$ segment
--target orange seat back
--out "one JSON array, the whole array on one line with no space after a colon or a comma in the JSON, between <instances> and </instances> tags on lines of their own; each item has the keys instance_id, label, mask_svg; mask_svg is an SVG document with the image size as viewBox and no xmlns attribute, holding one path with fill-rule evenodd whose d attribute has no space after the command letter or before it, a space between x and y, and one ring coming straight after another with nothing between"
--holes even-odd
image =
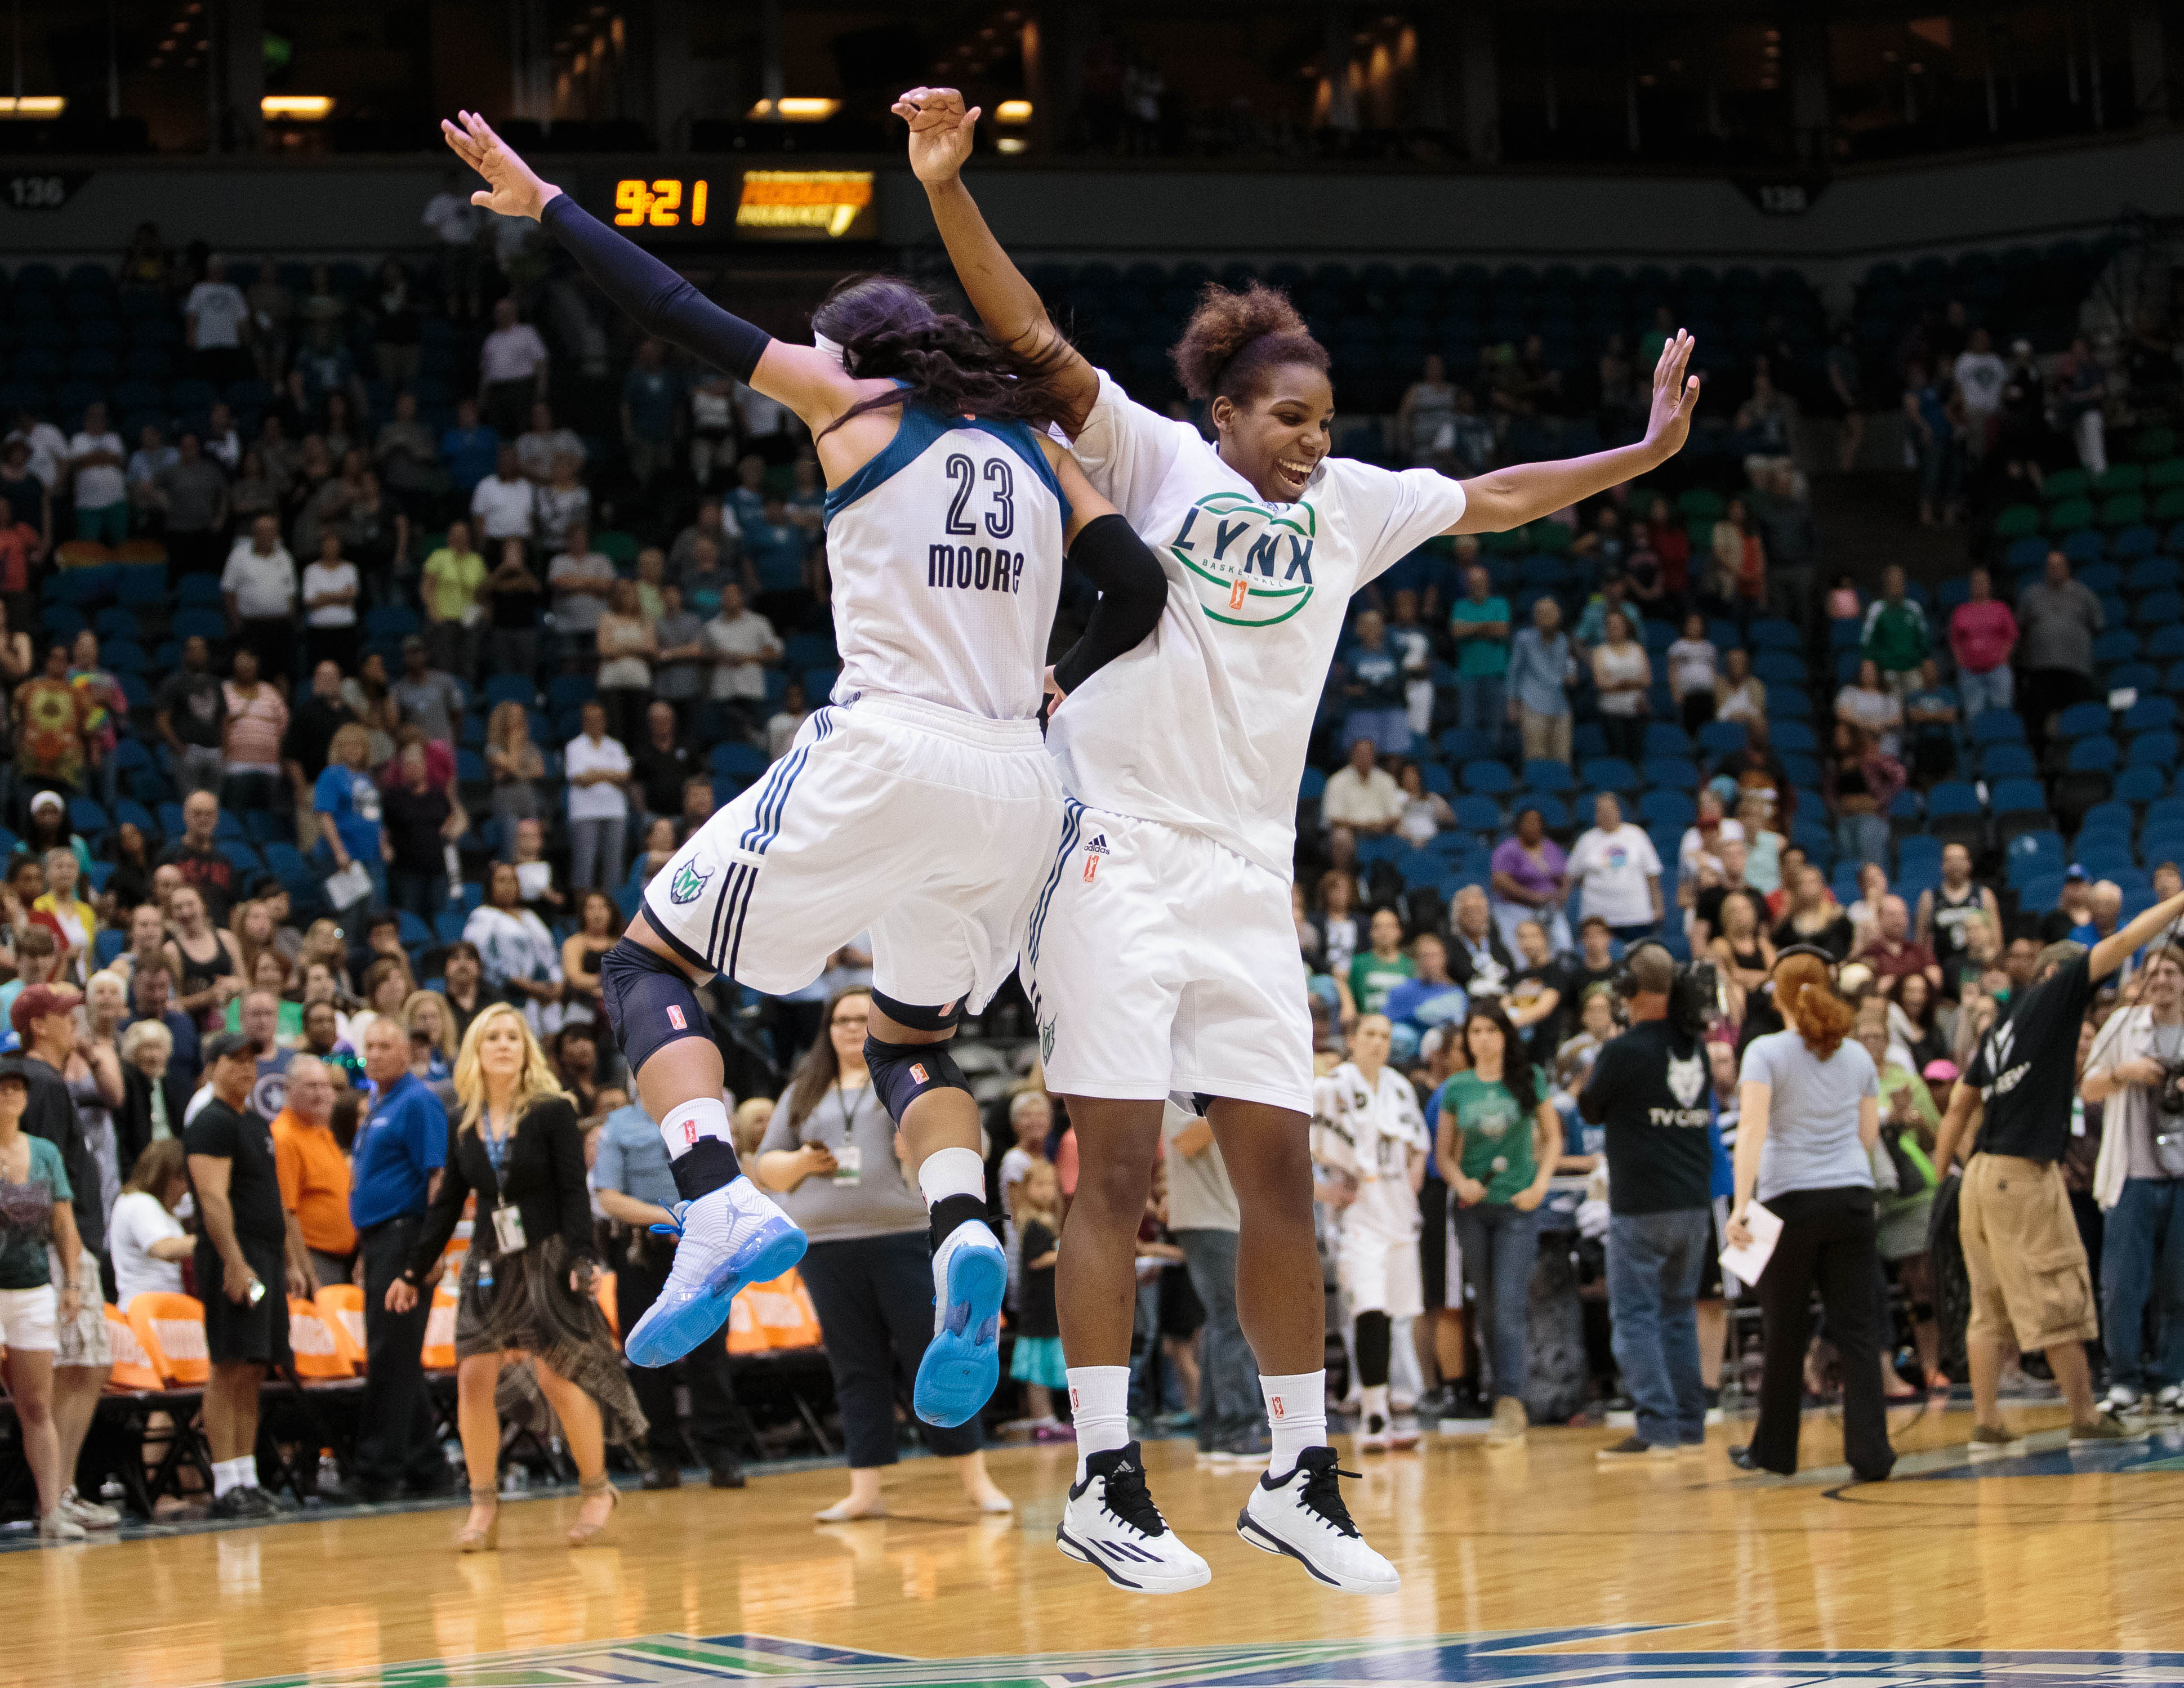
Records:
<instances>
[{"instance_id":1,"label":"orange seat back","mask_svg":"<svg viewBox=\"0 0 2184 1688\"><path fill-rule=\"evenodd\" d=\"M366 1349L363 1289L354 1283L323 1286L316 1293L315 1302L318 1311L331 1323L351 1366L359 1371L365 1365Z\"/></svg>"},{"instance_id":2,"label":"orange seat back","mask_svg":"<svg viewBox=\"0 0 2184 1688\"><path fill-rule=\"evenodd\" d=\"M117 1391L158 1390L164 1387L159 1371L120 1309L109 1302L104 1311L113 1361L105 1388Z\"/></svg>"},{"instance_id":3,"label":"orange seat back","mask_svg":"<svg viewBox=\"0 0 2184 1688\"><path fill-rule=\"evenodd\" d=\"M429 1370L453 1370L456 1366L455 1329L458 1300L455 1291L443 1284L433 1290L426 1328L421 1347L422 1365Z\"/></svg>"},{"instance_id":4,"label":"orange seat back","mask_svg":"<svg viewBox=\"0 0 2184 1688\"><path fill-rule=\"evenodd\" d=\"M144 1291L133 1297L126 1310L127 1321L152 1365L169 1384L202 1384L209 1378L209 1368L202 1303L194 1297L171 1292Z\"/></svg>"},{"instance_id":5,"label":"orange seat back","mask_svg":"<svg viewBox=\"0 0 2184 1688\"><path fill-rule=\"evenodd\" d=\"M731 1354L816 1348L822 1340L818 1320L800 1273L794 1267L772 1281L747 1286L732 1302L728 1345ZM737 1329L739 1313L746 1323L742 1333Z\"/></svg>"},{"instance_id":6,"label":"orange seat back","mask_svg":"<svg viewBox=\"0 0 2184 1688\"><path fill-rule=\"evenodd\" d=\"M337 1319L323 1312L315 1301L298 1297L289 1298L289 1342L297 1377L303 1379L345 1379L355 1376L355 1368L348 1357Z\"/></svg>"}]
</instances>

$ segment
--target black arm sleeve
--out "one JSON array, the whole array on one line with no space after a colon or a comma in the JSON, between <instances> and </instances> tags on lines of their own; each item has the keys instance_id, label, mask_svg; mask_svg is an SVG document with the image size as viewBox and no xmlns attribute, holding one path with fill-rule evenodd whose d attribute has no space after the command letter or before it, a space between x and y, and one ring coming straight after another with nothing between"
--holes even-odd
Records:
<instances>
[{"instance_id":1,"label":"black arm sleeve","mask_svg":"<svg viewBox=\"0 0 2184 1688\"><path fill-rule=\"evenodd\" d=\"M541 216L541 225L566 248L609 298L649 332L748 383L772 337L712 304L683 277L582 210L566 192L549 200Z\"/></svg>"},{"instance_id":2,"label":"black arm sleeve","mask_svg":"<svg viewBox=\"0 0 2184 1688\"><path fill-rule=\"evenodd\" d=\"M1167 600L1167 579L1150 551L1118 513L1095 519L1081 530L1069 554L1070 561L1081 568L1101 593L1081 637L1055 666L1055 682L1065 694L1076 691L1095 672L1150 636L1158 624Z\"/></svg>"}]
</instances>

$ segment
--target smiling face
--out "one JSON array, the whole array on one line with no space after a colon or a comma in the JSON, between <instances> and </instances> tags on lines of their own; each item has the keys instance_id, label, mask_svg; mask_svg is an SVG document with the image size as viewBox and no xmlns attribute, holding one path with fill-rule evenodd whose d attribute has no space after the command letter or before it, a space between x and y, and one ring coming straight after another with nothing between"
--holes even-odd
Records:
<instances>
[{"instance_id":1,"label":"smiling face","mask_svg":"<svg viewBox=\"0 0 2184 1688\"><path fill-rule=\"evenodd\" d=\"M1296 502L1319 462L1331 452L1332 387L1324 370L1303 364L1286 364L1268 370L1260 393L1244 404L1223 395L1213 399L1209 411L1218 434L1220 456L1267 500L1283 504Z\"/></svg>"}]
</instances>

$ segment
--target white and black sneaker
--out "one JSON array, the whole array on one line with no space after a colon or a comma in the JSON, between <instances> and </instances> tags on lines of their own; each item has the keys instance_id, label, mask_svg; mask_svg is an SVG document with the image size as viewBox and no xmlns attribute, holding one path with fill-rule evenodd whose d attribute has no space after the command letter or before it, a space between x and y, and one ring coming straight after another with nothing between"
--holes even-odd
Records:
<instances>
[{"instance_id":1,"label":"white and black sneaker","mask_svg":"<svg viewBox=\"0 0 2184 1688\"><path fill-rule=\"evenodd\" d=\"M1335 1449L1321 1446L1306 1449L1290 1474L1278 1480L1269 1473L1258 1479L1238 1518L1237 1531L1244 1540L1263 1552L1294 1557L1319 1582L1338 1590L1365 1595L1397 1592L1401 1578L1393 1566L1364 1541L1341 1497L1338 1479L1360 1474L1340 1472Z\"/></svg>"},{"instance_id":2,"label":"white and black sneaker","mask_svg":"<svg viewBox=\"0 0 2184 1688\"><path fill-rule=\"evenodd\" d=\"M1067 1557L1100 1569L1116 1586L1134 1591L1161 1594L1177 1593L1205 1585L1212 1575L1206 1562L1179 1540L1166 1524L1147 1489L1139 1442L1134 1440L1119 1449L1103 1450L1086 1456L1084 1479L1072 1485L1056 1536L1057 1549Z\"/></svg>"}]
</instances>

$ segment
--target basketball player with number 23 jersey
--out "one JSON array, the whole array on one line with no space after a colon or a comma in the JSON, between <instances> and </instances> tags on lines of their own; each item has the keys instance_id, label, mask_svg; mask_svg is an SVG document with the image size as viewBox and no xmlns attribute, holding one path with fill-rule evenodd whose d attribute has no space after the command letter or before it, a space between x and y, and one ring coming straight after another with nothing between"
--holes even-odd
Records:
<instances>
[{"instance_id":1,"label":"basketball player with number 23 jersey","mask_svg":"<svg viewBox=\"0 0 2184 1688\"><path fill-rule=\"evenodd\" d=\"M690 838L648 885L640 916L601 962L601 994L647 1111L660 1125L679 1194L677 1246L667 1284L626 1338L632 1361L666 1365L716 1334L738 1289L777 1275L803 1256L805 1236L739 1169L722 1097L723 1061L693 986L722 974L772 994L809 985L834 951L869 929L875 978L866 1056L876 1091L900 1128L930 1213L937 1325L918 1362L913 1404L928 1422L953 1427L973 1419L994 1388L1006 1257L987 1224L978 1109L947 1046L963 1013L981 1009L1012 968L1062 827L1062 796L1039 725L1046 691L1069 692L1154 630L1167 587L1148 549L1045 428L1064 415L1050 368L1006 351L905 284L884 277L844 283L814 313L815 347L789 346L728 313L540 179L474 114L442 126L450 146L490 184L473 203L542 222L611 300L645 329L791 408L811 429L824 477L833 622L844 667L830 702L807 718L787 755ZM1102 593L1080 641L1042 678L1066 552Z\"/></svg>"},{"instance_id":2,"label":"basketball player with number 23 jersey","mask_svg":"<svg viewBox=\"0 0 2184 1688\"><path fill-rule=\"evenodd\" d=\"M918 88L894 107L910 125L910 155L966 294L997 343L1052 369L1070 401L1060 423L1089 480L1150 546L1171 588L1157 632L1054 706L1047 735L1069 799L1054 873L1032 916L1024 966L1052 1090L1066 1096L1079 1150L1079 1182L1058 1259L1057 1299L1080 1458L1056 1546L1127 1590L1173 1593L1207 1581L1207 1563L1169 1530L1152 1499L1126 1416L1134 1246L1167 1095L1202 1095L1240 1205L1237 1306L1262 1375L1271 1433L1268 1462L1236 1520L1244 1541L1295 1563L1321 1585L1360 1593L1393 1593L1398 1570L1368 1544L1345 1507L1326 1425L1323 1294L1313 1228L1309 1125L1314 1095L1306 978L1290 912L1295 805L1312 726L1353 594L1432 535L1507 530L1648 472L1681 447L1697 395L1687 333L1663 348L1644 441L1571 461L1513 465L1462 483L1425 469L1396 472L1330 455L1334 398L1327 355L1279 292L1208 287L1173 357L1187 392L1204 403L1217 442L1138 404L1065 342L978 213L960 178L978 115L954 90Z\"/></svg>"}]
</instances>

